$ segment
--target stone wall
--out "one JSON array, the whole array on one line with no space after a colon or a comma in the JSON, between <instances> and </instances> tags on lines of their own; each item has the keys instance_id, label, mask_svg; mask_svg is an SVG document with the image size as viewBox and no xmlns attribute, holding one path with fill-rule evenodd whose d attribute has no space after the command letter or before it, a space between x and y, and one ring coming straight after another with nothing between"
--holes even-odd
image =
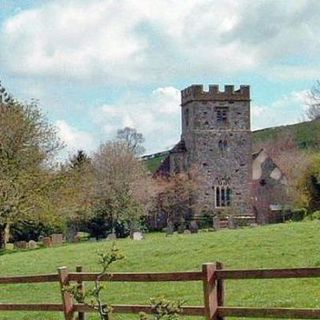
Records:
<instances>
[{"instance_id":1,"label":"stone wall","mask_svg":"<svg viewBox=\"0 0 320 320\"><path fill-rule=\"evenodd\" d=\"M197 165L203 173L204 182L198 196L199 209L197 213L206 212L216 212L222 214L231 212L237 215L251 215L251 176L252 172L251 165L252 160L251 149L250 110L250 95L248 86L242 86L236 92L232 86L225 86L225 91L219 91L218 86L209 86L209 91L203 91L203 86L192 86L182 91L181 109L182 129L181 140L184 144L186 150L178 152L172 152L170 156L172 174L177 167L187 169ZM216 188L228 188L231 192L230 206L217 206L216 193Z\"/></svg>"},{"instance_id":2,"label":"stone wall","mask_svg":"<svg viewBox=\"0 0 320 320\"><path fill-rule=\"evenodd\" d=\"M252 185L253 207L256 217L257 223L262 224L280 222L282 221L281 211L283 206L289 203L288 190L288 184L287 179L280 169L267 154L264 150L260 150L259 152L253 155L253 178Z\"/></svg>"}]
</instances>

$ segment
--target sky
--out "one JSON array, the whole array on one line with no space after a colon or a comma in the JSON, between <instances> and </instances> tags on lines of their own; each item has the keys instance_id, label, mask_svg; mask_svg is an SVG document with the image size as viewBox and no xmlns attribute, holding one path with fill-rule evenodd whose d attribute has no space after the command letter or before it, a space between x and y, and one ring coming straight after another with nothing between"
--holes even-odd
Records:
<instances>
[{"instance_id":1,"label":"sky","mask_svg":"<svg viewBox=\"0 0 320 320\"><path fill-rule=\"evenodd\" d=\"M222 89L225 84L251 85L252 130L300 122L306 110L306 94L320 77L320 18L320 1L314 0L152 0L0 0L0 79L7 90L16 98L24 102L37 99L44 113L57 128L61 139L65 141L64 156L82 149L91 153L102 143L115 137L117 129L129 126L144 134L146 154L167 150L180 140L180 91L192 84L219 84Z\"/></svg>"}]
</instances>

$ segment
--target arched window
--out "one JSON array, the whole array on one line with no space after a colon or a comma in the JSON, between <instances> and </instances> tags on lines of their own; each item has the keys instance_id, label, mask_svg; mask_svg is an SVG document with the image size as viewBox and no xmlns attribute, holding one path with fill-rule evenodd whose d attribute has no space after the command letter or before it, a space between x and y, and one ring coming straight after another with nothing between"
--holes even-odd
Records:
<instances>
[{"instance_id":1,"label":"arched window","mask_svg":"<svg viewBox=\"0 0 320 320\"><path fill-rule=\"evenodd\" d=\"M215 197L216 199L215 203L215 207L220 208L227 207L231 206L231 193L232 195L231 188L228 186L218 186L216 187L215 188Z\"/></svg>"}]
</instances>

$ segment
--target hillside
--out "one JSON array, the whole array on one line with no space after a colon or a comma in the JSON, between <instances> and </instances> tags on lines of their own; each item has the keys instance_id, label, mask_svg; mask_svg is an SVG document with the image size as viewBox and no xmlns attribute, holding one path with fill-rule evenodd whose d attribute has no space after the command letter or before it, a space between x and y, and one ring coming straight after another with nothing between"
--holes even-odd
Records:
<instances>
[{"instance_id":1,"label":"hillside","mask_svg":"<svg viewBox=\"0 0 320 320\"><path fill-rule=\"evenodd\" d=\"M235 230L226 230L218 232L204 232L193 235L176 235L166 238L164 234L147 234L146 240L140 242L127 239L117 241L117 245L126 254L126 260L114 266L113 271L175 271L200 270L202 263L213 261L222 261L226 268L311 267L320 265L319 244L319 222L301 222ZM320 283L317 279L289 279L285 280L269 280L227 281L226 286L227 299L226 304L230 306L301 307L320 307L319 287ZM70 270L74 270L76 265L81 264L86 271L99 271L96 261L96 251L110 247L110 242L70 244L60 247L13 253L0 256L0 275L35 274L54 273L59 266L67 265ZM117 283L107 284L108 301L112 303L148 303L149 297L165 294L172 299L182 298L186 300L186 304L202 304L202 284L194 281L187 284L181 283L155 283L143 284ZM28 284L0 286L0 299L1 303L10 302L22 303L49 302L60 302L59 289L57 285L49 284L29 285ZM61 315L53 313L9 313L1 312L0 320L53 320L62 319ZM138 319L127 315L115 315L113 320ZM97 319L92 316L87 319ZM188 319L201 319L193 317Z\"/></svg>"},{"instance_id":2,"label":"hillside","mask_svg":"<svg viewBox=\"0 0 320 320\"><path fill-rule=\"evenodd\" d=\"M303 122L291 125L275 127L258 130L253 132L253 145L260 143L272 142L282 137L286 137L290 136L293 142L297 148L304 149L318 149L320 145L320 120L311 121Z\"/></svg>"},{"instance_id":3,"label":"hillside","mask_svg":"<svg viewBox=\"0 0 320 320\"><path fill-rule=\"evenodd\" d=\"M295 148L298 150L309 150L312 152L317 150L320 146L320 120L316 120L312 121L302 122L297 124L268 128L260 130L253 131L253 152L258 151L262 147L269 148L265 146L276 145L281 139L283 143L288 148ZM147 168L152 172L154 172L165 158L162 151L161 156L156 156L153 158L146 160ZM290 140L290 143L287 141ZM283 146L282 149L283 152Z\"/></svg>"}]
</instances>

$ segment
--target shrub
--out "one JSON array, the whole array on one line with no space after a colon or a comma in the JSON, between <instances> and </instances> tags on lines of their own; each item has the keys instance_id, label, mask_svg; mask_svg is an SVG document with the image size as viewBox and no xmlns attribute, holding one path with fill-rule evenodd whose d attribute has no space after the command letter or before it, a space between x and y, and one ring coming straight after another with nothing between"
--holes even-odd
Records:
<instances>
[{"instance_id":1,"label":"shrub","mask_svg":"<svg viewBox=\"0 0 320 320\"><path fill-rule=\"evenodd\" d=\"M301 221L307 216L307 212L308 213L306 208L299 208L292 210L291 216L291 220L294 221Z\"/></svg>"},{"instance_id":2,"label":"shrub","mask_svg":"<svg viewBox=\"0 0 320 320\"><path fill-rule=\"evenodd\" d=\"M11 239L13 242L18 241L29 241L31 240L38 241L39 237L44 236L48 236L54 233L60 233L63 231L60 227L56 227L52 225L46 225L40 222L34 221L22 221L15 223L11 228Z\"/></svg>"},{"instance_id":3,"label":"shrub","mask_svg":"<svg viewBox=\"0 0 320 320\"><path fill-rule=\"evenodd\" d=\"M316 211L310 214L306 217L306 219L311 220L320 220L320 210Z\"/></svg>"}]
</instances>

